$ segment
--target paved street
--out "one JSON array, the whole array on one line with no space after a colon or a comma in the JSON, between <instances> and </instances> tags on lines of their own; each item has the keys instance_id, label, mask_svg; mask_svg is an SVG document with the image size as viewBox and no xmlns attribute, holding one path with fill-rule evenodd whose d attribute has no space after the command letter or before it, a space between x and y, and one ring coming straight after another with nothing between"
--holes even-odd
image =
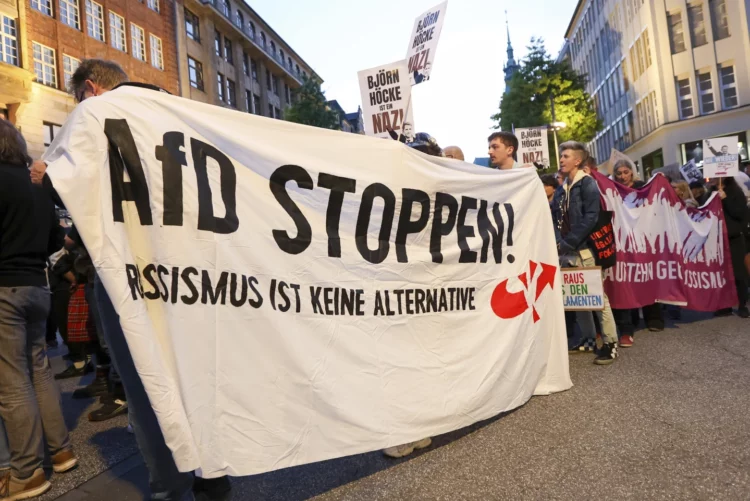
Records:
<instances>
[{"instance_id":1,"label":"paved street","mask_svg":"<svg viewBox=\"0 0 750 501\"><path fill-rule=\"evenodd\" d=\"M592 365L593 355L572 355L571 372L575 387L567 392L545 397L535 397L520 409L476 426L436 438L431 449L401 461L387 460L378 452L234 480L232 500L382 500L631 499L635 500L750 499L750 369L748 349L750 322L736 318L711 319L703 314L686 313L678 324L669 323L665 333L639 332L634 348L623 350L617 364L606 368ZM147 473L139 457L133 437L125 431L125 417L97 425L87 422L86 413L94 404L69 399L78 381L63 382L65 411L81 463L77 471L53 478L53 489L43 500L139 500L147 493Z\"/></svg>"}]
</instances>

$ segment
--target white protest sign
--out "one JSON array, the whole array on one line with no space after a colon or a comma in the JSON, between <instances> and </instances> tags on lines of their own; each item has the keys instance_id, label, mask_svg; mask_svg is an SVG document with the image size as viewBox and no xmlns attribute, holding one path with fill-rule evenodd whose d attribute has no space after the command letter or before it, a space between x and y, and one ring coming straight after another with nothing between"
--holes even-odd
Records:
<instances>
[{"instance_id":1,"label":"white protest sign","mask_svg":"<svg viewBox=\"0 0 750 501\"><path fill-rule=\"evenodd\" d=\"M492 170L421 153L398 143L256 116L127 85L78 104L46 153L47 173L73 218L117 313L135 364L180 471L200 470L204 478L247 475L382 449L459 429L524 404L532 396L571 388L558 259L549 205L534 169Z\"/></svg>"},{"instance_id":2,"label":"white protest sign","mask_svg":"<svg viewBox=\"0 0 750 501\"><path fill-rule=\"evenodd\" d=\"M409 82L405 61L399 61L390 64L358 72L359 81L362 100L362 111L366 134L382 138L400 139L404 142L412 142L415 133L411 99L411 86Z\"/></svg>"},{"instance_id":3,"label":"white protest sign","mask_svg":"<svg viewBox=\"0 0 750 501\"><path fill-rule=\"evenodd\" d=\"M703 175L701 171L698 167L692 158L688 163L680 167L680 172L685 180L689 183L703 180Z\"/></svg>"},{"instance_id":4,"label":"white protest sign","mask_svg":"<svg viewBox=\"0 0 750 501\"><path fill-rule=\"evenodd\" d=\"M425 12L416 18L410 38L406 57L411 84L414 85L429 80L435 57L438 42L447 10L447 0L437 6Z\"/></svg>"},{"instance_id":5,"label":"white protest sign","mask_svg":"<svg viewBox=\"0 0 750 501\"><path fill-rule=\"evenodd\" d=\"M515 134L519 141L518 155L517 153L518 163L523 167L534 167L547 169L550 165L550 161L548 139L548 131L546 127L536 127L532 128L519 128L515 129Z\"/></svg>"},{"instance_id":6,"label":"white protest sign","mask_svg":"<svg viewBox=\"0 0 750 501\"><path fill-rule=\"evenodd\" d=\"M600 267L592 267L588 268L564 268L561 270L562 274L562 290L564 307L566 311L600 311L604 309L604 292L602 274Z\"/></svg>"},{"instance_id":7,"label":"white protest sign","mask_svg":"<svg viewBox=\"0 0 750 501\"><path fill-rule=\"evenodd\" d=\"M703 140L703 155L704 159L703 170L703 175L708 178L721 177L733 177L739 172L738 157L738 136L724 137Z\"/></svg>"}]
</instances>

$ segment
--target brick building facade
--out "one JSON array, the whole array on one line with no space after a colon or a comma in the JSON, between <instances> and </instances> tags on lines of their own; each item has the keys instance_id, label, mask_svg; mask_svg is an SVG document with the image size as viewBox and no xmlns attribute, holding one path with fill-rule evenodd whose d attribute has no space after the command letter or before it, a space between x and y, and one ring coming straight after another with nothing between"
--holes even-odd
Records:
<instances>
[{"instance_id":1,"label":"brick building facade","mask_svg":"<svg viewBox=\"0 0 750 501\"><path fill-rule=\"evenodd\" d=\"M25 135L32 157L38 158L75 105L73 98L67 92L67 81L81 60L88 58L100 58L113 60L119 63L133 81L148 82L162 87L179 95L177 60L175 44L175 2L171 0L20 0L0 0L0 17L5 29L1 47L4 54L0 63L0 109ZM14 27L15 37L7 37L8 26ZM17 58L10 57L14 44ZM6 88L6 82L17 90Z\"/></svg>"}]
</instances>

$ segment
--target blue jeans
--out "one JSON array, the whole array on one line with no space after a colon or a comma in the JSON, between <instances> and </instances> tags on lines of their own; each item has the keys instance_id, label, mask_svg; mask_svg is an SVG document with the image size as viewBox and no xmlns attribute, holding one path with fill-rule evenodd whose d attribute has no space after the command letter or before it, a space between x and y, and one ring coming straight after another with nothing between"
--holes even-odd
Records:
<instances>
[{"instance_id":1,"label":"blue jeans","mask_svg":"<svg viewBox=\"0 0 750 501\"><path fill-rule=\"evenodd\" d=\"M95 282L95 292L96 302L103 329L103 334L114 366L120 376L127 397L130 423L132 427L141 453L147 466L150 478L151 498L155 500L184 501L193 499L192 489L193 473L182 473L178 471L171 452L166 443L145 389L137 372L116 312L101 281L97 275Z\"/></svg>"},{"instance_id":2,"label":"blue jeans","mask_svg":"<svg viewBox=\"0 0 750 501\"><path fill-rule=\"evenodd\" d=\"M10 453L5 428L2 420L0 417L0 470L2 470L10 468Z\"/></svg>"},{"instance_id":3,"label":"blue jeans","mask_svg":"<svg viewBox=\"0 0 750 501\"><path fill-rule=\"evenodd\" d=\"M50 307L48 287L0 287L0 416L6 430L11 459L12 474L18 478L29 478L43 463L45 452L44 444L45 438L49 448L49 452L54 455L71 447L68 432L63 416L60 393L53 377L46 351L46 323Z\"/></svg>"}]
</instances>

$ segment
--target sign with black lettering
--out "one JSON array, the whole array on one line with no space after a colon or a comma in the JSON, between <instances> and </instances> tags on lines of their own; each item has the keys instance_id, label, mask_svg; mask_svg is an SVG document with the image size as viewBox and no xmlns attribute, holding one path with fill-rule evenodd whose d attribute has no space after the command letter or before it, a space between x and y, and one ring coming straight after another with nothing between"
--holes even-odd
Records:
<instances>
[{"instance_id":1,"label":"sign with black lettering","mask_svg":"<svg viewBox=\"0 0 750 501\"><path fill-rule=\"evenodd\" d=\"M447 8L447 0L437 6L430 9L416 18L410 38L406 57L411 85L415 85L429 80L435 57L438 42L443 25Z\"/></svg>"},{"instance_id":2,"label":"sign with black lettering","mask_svg":"<svg viewBox=\"0 0 750 501\"><path fill-rule=\"evenodd\" d=\"M403 142L412 142L415 132L411 100L411 90L404 60L358 72L359 81L362 100L362 111L366 134L382 138L389 138L399 140Z\"/></svg>"},{"instance_id":3,"label":"sign with black lettering","mask_svg":"<svg viewBox=\"0 0 750 501\"><path fill-rule=\"evenodd\" d=\"M269 119L135 87L121 87L78 105L47 151L48 174L76 224L114 306L136 366L180 471L200 470L203 477L247 475L371 451L456 430L521 405L531 397L570 388L559 265L549 207L541 182L533 169L491 170L424 154L397 143ZM373 89L409 82L385 70Z\"/></svg>"},{"instance_id":4,"label":"sign with black lettering","mask_svg":"<svg viewBox=\"0 0 750 501\"><path fill-rule=\"evenodd\" d=\"M540 169L545 169L549 168L550 164L548 137L548 132L546 127L536 127L532 128L518 128L514 130L519 142L517 161L523 167L534 167Z\"/></svg>"}]
</instances>

